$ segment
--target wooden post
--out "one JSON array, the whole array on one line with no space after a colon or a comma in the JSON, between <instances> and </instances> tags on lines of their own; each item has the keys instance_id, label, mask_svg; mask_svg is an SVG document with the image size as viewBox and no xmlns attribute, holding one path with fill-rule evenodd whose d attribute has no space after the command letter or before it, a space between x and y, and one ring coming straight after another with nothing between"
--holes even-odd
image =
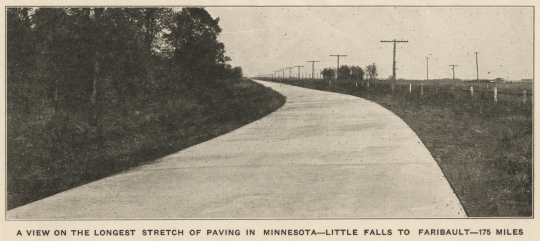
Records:
<instances>
[{"instance_id":1,"label":"wooden post","mask_svg":"<svg viewBox=\"0 0 540 241\"><path fill-rule=\"evenodd\" d=\"M369 84L370 82L368 80L367 84L367 88L369 88Z\"/></svg>"},{"instance_id":2,"label":"wooden post","mask_svg":"<svg viewBox=\"0 0 540 241\"><path fill-rule=\"evenodd\" d=\"M494 102L497 103L497 87L494 87Z\"/></svg>"},{"instance_id":3,"label":"wooden post","mask_svg":"<svg viewBox=\"0 0 540 241\"><path fill-rule=\"evenodd\" d=\"M525 104L527 100L526 93L528 92L525 90L523 90L523 103Z\"/></svg>"},{"instance_id":4,"label":"wooden post","mask_svg":"<svg viewBox=\"0 0 540 241\"><path fill-rule=\"evenodd\" d=\"M409 86L409 93L412 93L412 83L410 83Z\"/></svg>"},{"instance_id":5,"label":"wooden post","mask_svg":"<svg viewBox=\"0 0 540 241\"><path fill-rule=\"evenodd\" d=\"M474 97L474 90L472 85L470 88L471 97L471 101L473 101Z\"/></svg>"},{"instance_id":6,"label":"wooden post","mask_svg":"<svg viewBox=\"0 0 540 241\"><path fill-rule=\"evenodd\" d=\"M358 83L356 81L356 88L358 88Z\"/></svg>"},{"instance_id":7,"label":"wooden post","mask_svg":"<svg viewBox=\"0 0 540 241\"><path fill-rule=\"evenodd\" d=\"M423 96L423 83L421 83L421 91L420 95Z\"/></svg>"}]
</instances>

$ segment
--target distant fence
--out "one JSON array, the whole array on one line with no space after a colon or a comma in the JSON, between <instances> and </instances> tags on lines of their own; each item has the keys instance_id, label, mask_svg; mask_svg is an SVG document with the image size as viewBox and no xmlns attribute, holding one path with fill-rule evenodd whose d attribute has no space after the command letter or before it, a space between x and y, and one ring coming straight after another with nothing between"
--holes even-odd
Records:
<instances>
[{"instance_id":1,"label":"distant fence","mask_svg":"<svg viewBox=\"0 0 540 241\"><path fill-rule=\"evenodd\" d=\"M491 101L494 103L518 103L527 104L532 102L532 95L531 91L523 90L501 90L496 87L492 87L491 89L479 88L476 86L470 86L467 88L452 86L424 85L423 83L396 84L371 82L365 81L353 83L355 88L360 88L366 91L373 91L390 94L394 93L403 95L403 94L420 97L424 97L436 95L449 94L457 98L468 98L472 101Z\"/></svg>"},{"instance_id":2,"label":"distant fence","mask_svg":"<svg viewBox=\"0 0 540 241\"><path fill-rule=\"evenodd\" d=\"M397 95L412 98L435 98L440 97L446 99L450 98L461 101L484 102L490 102L494 104L523 105L527 105L532 106L532 82L530 89L519 89L526 85L520 84L492 83L460 82L453 84L452 82L441 84L434 81L425 84L421 81L412 81L408 83L401 81L394 85L391 81L383 80L370 81L366 80L359 81L349 80L307 79L268 79L268 80L286 83L288 82L299 86L314 87L321 89L325 88L331 91L332 89L337 88L345 89L352 94L359 91L371 94L378 94Z\"/></svg>"}]
</instances>

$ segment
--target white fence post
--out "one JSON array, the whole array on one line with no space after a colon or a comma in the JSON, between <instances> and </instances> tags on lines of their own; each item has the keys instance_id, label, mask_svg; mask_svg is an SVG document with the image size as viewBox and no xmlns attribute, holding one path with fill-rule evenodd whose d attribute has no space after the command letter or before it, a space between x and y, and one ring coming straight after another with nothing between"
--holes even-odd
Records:
<instances>
[{"instance_id":1,"label":"white fence post","mask_svg":"<svg viewBox=\"0 0 540 241\"><path fill-rule=\"evenodd\" d=\"M409 93L412 93L412 83L410 83L409 86Z\"/></svg>"},{"instance_id":2,"label":"white fence post","mask_svg":"<svg viewBox=\"0 0 540 241\"><path fill-rule=\"evenodd\" d=\"M421 91L420 95L423 96L423 86L424 86L422 82L421 85Z\"/></svg>"},{"instance_id":3,"label":"white fence post","mask_svg":"<svg viewBox=\"0 0 540 241\"><path fill-rule=\"evenodd\" d=\"M525 90L523 90L523 103L526 103L527 99L526 95L527 91Z\"/></svg>"},{"instance_id":4,"label":"white fence post","mask_svg":"<svg viewBox=\"0 0 540 241\"><path fill-rule=\"evenodd\" d=\"M474 93L473 86L470 87L471 100L473 100L474 97Z\"/></svg>"},{"instance_id":5,"label":"white fence post","mask_svg":"<svg viewBox=\"0 0 540 241\"><path fill-rule=\"evenodd\" d=\"M494 102L497 103L497 87L494 87L494 91L493 89L494 93Z\"/></svg>"}]
</instances>

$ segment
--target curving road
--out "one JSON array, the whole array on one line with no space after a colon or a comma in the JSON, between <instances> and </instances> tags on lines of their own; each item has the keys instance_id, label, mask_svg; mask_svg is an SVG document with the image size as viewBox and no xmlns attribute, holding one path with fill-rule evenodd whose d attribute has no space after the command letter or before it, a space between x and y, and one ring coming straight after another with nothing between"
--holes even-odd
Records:
<instances>
[{"instance_id":1,"label":"curving road","mask_svg":"<svg viewBox=\"0 0 540 241\"><path fill-rule=\"evenodd\" d=\"M415 133L399 118L389 111L372 102L352 96L306 89L275 83L256 81L279 92L288 98L283 107L263 118L234 131L139 167L52 196L9 211L7 215L7 220L169 219L211 218L220 219L315 218L462 217L466 216L460 203L437 164Z\"/></svg>"}]
</instances>

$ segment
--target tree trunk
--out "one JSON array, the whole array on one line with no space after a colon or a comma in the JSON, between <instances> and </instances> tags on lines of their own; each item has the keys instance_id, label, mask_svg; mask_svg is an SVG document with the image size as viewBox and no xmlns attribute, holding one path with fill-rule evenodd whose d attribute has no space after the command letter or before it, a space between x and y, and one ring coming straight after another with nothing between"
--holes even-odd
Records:
<instances>
[{"instance_id":1,"label":"tree trunk","mask_svg":"<svg viewBox=\"0 0 540 241\"><path fill-rule=\"evenodd\" d=\"M96 127L98 126L98 111L98 93L99 77L99 73L100 69L99 68L99 64L95 57L94 56L93 65L93 84L91 96L92 112L90 124L91 126Z\"/></svg>"}]
</instances>

